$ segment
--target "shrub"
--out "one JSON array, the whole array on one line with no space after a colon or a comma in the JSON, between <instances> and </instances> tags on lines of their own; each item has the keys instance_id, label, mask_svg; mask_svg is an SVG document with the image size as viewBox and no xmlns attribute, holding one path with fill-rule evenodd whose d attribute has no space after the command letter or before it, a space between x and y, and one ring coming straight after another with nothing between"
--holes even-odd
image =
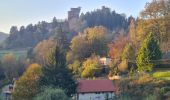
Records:
<instances>
[{"instance_id":1,"label":"shrub","mask_svg":"<svg viewBox=\"0 0 170 100\"><path fill-rule=\"evenodd\" d=\"M51 88L53 87L47 87L49 88L45 88L44 92L41 93L36 96L34 100L69 100L69 99L66 94L65 94L63 90L59 89Z\"/></svg>"},{"instance_id":2,"label":"shrub","mask_svg":"<svg viewBox=\"0 0 170 100\"><path fill-rule=\"evenodd\" d=\"M157 100L157 99L156 95L149 95L143 100Z\"/></svg>"}]
</instances>

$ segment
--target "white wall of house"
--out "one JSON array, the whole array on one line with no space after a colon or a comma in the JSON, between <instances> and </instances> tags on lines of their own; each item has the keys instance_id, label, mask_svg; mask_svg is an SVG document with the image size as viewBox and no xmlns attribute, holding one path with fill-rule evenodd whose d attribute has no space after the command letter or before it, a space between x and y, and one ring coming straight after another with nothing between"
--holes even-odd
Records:
<instances>
[{"instance_id":1,"label":"white wall of house","mask_svg":"<svg viewBox=\"0 0 170 100\"><path fill-rule=\"evenodd\" d=\"M100 63L104 65L109 65L111 61L111 59L109 58L102 57L104 58L100 58Z\"/></svg>"},{"instance_id":2,"label":"white wall of house","mask_svg":"<svg viewBox=\"0 0 170 100\"><path fill-rule=\"evenodd\" d=\"M77 100L106 100L106 98L113 98L115 96L114 92L104 92L100 93L80 93L76 95L78 96Z\"/></svg>"}]
</instances>

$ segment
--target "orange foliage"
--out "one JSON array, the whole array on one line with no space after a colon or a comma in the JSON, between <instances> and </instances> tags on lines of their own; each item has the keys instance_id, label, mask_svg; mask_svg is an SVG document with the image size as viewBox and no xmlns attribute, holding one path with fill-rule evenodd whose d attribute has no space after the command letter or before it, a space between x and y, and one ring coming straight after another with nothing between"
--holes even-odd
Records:
<instances>
[{"instance_id":1,"label":"orange foliage","mask_svg":"<svg viewBox=\"0 0 170 100\"><path fill-rule=\"evenodd\" d=\"M123 36L119 36L116 40L109 44L109 50L110 48L109 52L109 56L113 59L120 59L123 52L123 50L125 46L128 42L128 37Z\"/></svg>"}]
</instances>

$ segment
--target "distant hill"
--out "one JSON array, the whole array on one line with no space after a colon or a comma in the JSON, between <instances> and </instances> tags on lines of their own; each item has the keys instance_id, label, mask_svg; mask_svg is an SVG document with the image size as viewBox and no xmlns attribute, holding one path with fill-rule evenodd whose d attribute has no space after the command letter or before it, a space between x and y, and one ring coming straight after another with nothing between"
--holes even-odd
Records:
<instances>
[{"instance_id":1,"label":"distant hill","mask_svg":"<svg viewBox=\"0 0 170 100\"><path fill-rule=\"evenodd\" d=\"M9 36L5 41L4 46L3 44L3 49L11 49L28 48L36 46L36 44L45 39L47 39L51 36L55 35L57 31L60 26L62 27L64 32L67 32L67 30L65 30L67 26L67 25L64 24L67 22L59 22L56 20L57 21L53 21L50 23L43 21L38 23L34 25L30 24L27 26L26 27L22 26L19 29L15 26L13 26L11 27Z\"/></svg>"},{"instance_id":2,"label":"distant hill","mask_svg":"<svg viewBox=\"0 0 170 100\"><path fill-rule=\"evenodd\" d=\"M2 32L0 32L0 43L2 43L8 36L9 35Z\"/></svg>"},{"instance_id":3,"label":"distant hill","mask_svg":"<svg viewBox=\"0 0 170 100\"><path fill-rule=\"evenodd\" d=\"M62 31L68 35L67 37L69 41L70 39L78 33L83 31L85 28L90 27L99 26L103 26L110 30L110 31L114 31L119 32L119 30L127 30L128 28L128 21L125 15L119 14L109 8L103 6L101 9L93 10L95 11L84 13L86 14L81 14L80 18L76 19L77 18L72 18L72 20L59 20L54 17L52 21L53 22L44 22L46 21L38 22L36 25L30 24L26 26L22 26L19 28L15 26L12 26L10 30L10 34L8 38L5 41L2 48L4 49L8 49L27 48L34 47L41 41L57 34L57 30L62 27Z\"/></svg>"}]
</instances>

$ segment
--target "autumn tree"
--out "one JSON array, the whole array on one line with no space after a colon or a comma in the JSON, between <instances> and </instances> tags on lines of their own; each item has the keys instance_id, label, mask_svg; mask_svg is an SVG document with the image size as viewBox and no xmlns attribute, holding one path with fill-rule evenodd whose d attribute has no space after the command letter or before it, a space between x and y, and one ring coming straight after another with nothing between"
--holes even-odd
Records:
<instances>
[{"instance_id":1,"label":"autumn tree","mask_svg":"<svg viewBox=\"0 0 170 100\"><path fill-rule=\"evenodd\" d=\"M14 80L12 79L15 78L19 76L18 73L18 69L16 57L12 54L5 54L3 58L2 59L2 66L4 70L5 75L8 80L10 81Z\"/></svg>"},{"instance_id":2,"label":"autumn tree","mask_svg":"<svg viewBox=\"0 0 170 100\"><path fill-rule=\"evenodd\" d=\"M108 49L107 44L109 40L110 36L109 38L108 35L109 37L107 29L101 26L95 26L97 27L89 28L85 29L83 33L81 33L73 38L71 42L70 49L72 49L68 52L67 57L68 58L67 61L69 61L68 59L72 60L73 57L73 59L77 59L81 61L82 61L86 58L90 57L93 53L94 54L102 56L106 56L107 54Z\"/></svg>"},{"instance_id":3,"label":"autumn tree","mask_svg":"<svg viewBox=\"0 0 170 100\"><path fill-rule=\"evenodd\" d=\"M151 2L146 4L145 9L141 12L140 16L140 20L138 24L138 34L142 34L139 37L142 39L140 40L144 39L148 32L149 34L150 32L154 34L158 39L158 43L160 44L162 48L161 49L165 51L169 50L167 49L169 48L166 48L169 42L168 43L169 38L169 34L170 18L169 14L170 12L170 1L168 0L152 0ZM164 42L166 45L162 45Z\"/></svg>"},{"instance_id":4,"label":"autumn tree","mask_svg":"<svg viewBox=\"0 0 170 100\"><path fill-rule=\"evenodd\" d=\"M121 35L109 44L109 55L112 59L116 59L120 60L122 55L123 50L125 46L128 42L128 38L124 36L121 36Z\"/></svg>"},{"instance_id":5,"label":"autumn tree","mask_svg":"<svg viewBox=\"0 0 170 100\"><path fill-rule=\"evenodd\" d=\"M156 62L154 61L157 60L161 59L161 56L162 54L158 44L157 40L151 32L143 42L139 51L138 52L136 61L138 68L139 71L151 71Z\"/></svg>"},{"instance_id":6,"label":"autumn tree","mask_svg":"<svg viewBox=\"0 0 170 100\"><path fill-rule=\"evenodd\" d=\"M136 51L139 45L138 41L139 42L137 35L137 20L136 22L135 18L131 18L129 29L129 37L131 38L129 38L132 44L132 46L133 44L135 48L134 48Z\"/></svg>"},{"instance_id":7,"label":"autumn tree","mask_svg":"<svg viewBox=\"0 0 170 100\"><path fill-rule=\"evenodd\" d=\"M75 76L80 77L81 75L81 68L82 70L81 66L81 62L79 60L75 60L73 63L68 65L69 67L69 68Z\"/></svg>"},{"instance_id":8,"label":"autumn tree","mask_svg":"<svg viewBox=\"0 0 170 100\"><path fill-rule=\"evenodd\" d=\"M12 95L14 100L32 100L36 94L40 92L40 87L39 85L40 77L42 74L41 68L40 65L36 64L31 64L26 71L19 79L19 80L16 81L15 84L14 90Z\"/></svg>"},{"instance_id":9,"label":"autumn tree","mask_svg":"<svg viewBox=\"0 0 170 100\"><path fill-rule=\"evenodd\" d=\"M104 56L108 55L107 54L108 49L107 44L109 41L108 35L109 37L108 31L105 27L101 26L97 26L93 28L88 28L84 30L84 34L86 34L86 36L88 43L90 47L90 50L92 54L95 53L97 55Z\"/></svg>"},{"instance_id":10,"label":"autumn tree","mask_svg":"<svg viewBox=\"0 0 170 100\"><path fill-rule=\"evenodd\" d=\"M55 47L56 43L55 39L53 38L49 38L48 40L44 40L37 44L37 45L33 50L34 57L35 61L42 65L44 65L47 59L46 59L48 56L49 51Z\"/></svg>"},{"instance_id":11,"label":"autumn tree","mask_svg":"<svg viewBox=\"0 0 170 100\"><path fill-rule=\"evenodd\" d=\"M129 43L128 45L127 43L125 47L124 47L121 59L123 60L127 60L125 59L130 60L135 60L135 49L131 46L133 45Z\"/></svg>"},{"instance_id":12,"label":"autumn tree","mask_svg":"<svg viewBox=\"0 0 170 100\"><path fill-rule=\"evenodd\" d=\"M61 49L57 46L56 47L56 48L52 50L48 57L48 59L44 66L42 68L42 72L43 74L41 78L41 86L51 86L65 90L65 93L69 96L70 96L76 92L76 86L77 86L73 77L73 76L70 71L66 65L66 61L65 56Z\"/></svg>"},{"instance_id":13,"label":"autumn tree","mask_svg":"<svg viewBox=\"0 0 170 100\"><path fill-rule=\"evenodd\" d=\"M78 35L74 37L71 42L70 49L71 49L67 54L67 61L73 62L71 60L77 59L82 60L85 58L89 57L91 54L90 49L88 48L90 48L86 39L84 35Z\"/></svg>"},{"instance_id":14,"label":"autumn tree","mask_svg":"<svg viewBox=\"0 0 170 100\"><path fill-rule=\"evenodd\" d=\"M84 78L90 78L97 77L99 74L101 70L101 66L99 62L99 57L98 57L94 55L91 55L93 56L87 59L87 60L83 62L82 69L81 77L82 76Z\"/></svg>"}]
</instances>

